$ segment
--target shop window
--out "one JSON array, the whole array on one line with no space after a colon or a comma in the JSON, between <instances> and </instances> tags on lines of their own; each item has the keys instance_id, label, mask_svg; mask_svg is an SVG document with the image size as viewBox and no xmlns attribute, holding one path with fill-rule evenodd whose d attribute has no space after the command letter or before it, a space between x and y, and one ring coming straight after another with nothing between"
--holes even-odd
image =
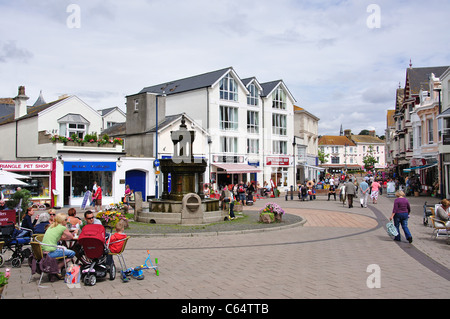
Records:
<instances>
[{"instance_id":1,"label":"shop window","mask_svg":"<svg viewBox=\"0 0 450 319\"><path fill-rule=\"evenodd\" d=\"M101 186L102 190L102 196L112 196L112 171L72 171L72 178L71 197L83 197L87 190L92 191L92 187L95 180L97 183L97 185Z\"/></svg>"}]
</instances>

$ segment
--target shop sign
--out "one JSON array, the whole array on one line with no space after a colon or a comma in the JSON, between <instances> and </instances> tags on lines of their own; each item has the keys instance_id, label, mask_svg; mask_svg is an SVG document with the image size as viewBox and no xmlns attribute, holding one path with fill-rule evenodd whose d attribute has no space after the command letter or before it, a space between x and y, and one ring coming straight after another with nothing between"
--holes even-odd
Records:
<instances>
[{"instance_id":1,"label":"shop sign","mask_svg":"<svg viewBox=\"0 0 450 319\"><path fill-rule=\"evenodd\" d=\"M272 165L285 166L289 166L289 157L267 157L266 160L266 165Z\"/></svg>"},{"instance_id":2,"label":"shop sign","mask_svg":"<svg viewBox=\"0 0 450 319\"><path fill-rule=\"evenodd\" d=\"M5 170L6 171L51 171L52 169L52 162L48 161L47 162L43 161L35 162L20 162L16 161L14 162L0 162L0 168Z\"/></svg>"},{"instance_id":3,"label":"shop sign","mask_svg":"<svg viewBox=\"0 0 450 319\"><path fill-rule=\"evenodd\" d=\"M12 223L15 223L16 215L16 211L14 210L2 210L4 211L0 211L0 226L5 226Z\"/></svg>"},{"instance_id":4,"label":"shop sign","mask_svg":"<svg viewBox=\"0 0 450 319\"><path fill-rule=\"evenodd\" d=\"M64 162L64 171L116 171L116 162Z\"/></svg>"}]
</instances>

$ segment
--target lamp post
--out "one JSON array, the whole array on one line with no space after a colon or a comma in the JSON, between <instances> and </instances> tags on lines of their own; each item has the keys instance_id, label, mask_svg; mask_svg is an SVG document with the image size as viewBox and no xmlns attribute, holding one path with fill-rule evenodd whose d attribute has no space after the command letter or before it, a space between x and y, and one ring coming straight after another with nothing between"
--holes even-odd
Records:
<instances>
[{"instance_id":1,"label":"lamp post","mask_svg":"<svg viewBox=\"0 0 450 319\"><path fill-rule=\"evenodd\" d=\"M158 97L162 96L165 97L166 95L164 90L162 94L157 94L155 97L155 111L156 115L155 142L155 158L154 165L156 169L156 165L159 166L159 157L158 142L159 138L158 129ZM161 174L156 174L155 179L155 198L158 199L159 197L159 191L158 187L159 181L159 175ZM159 167L158 170L159 172Z\"/></svg>"},{"instance_id":2,"label":"lamp post","mask_svg":"<svg viewBox=\"0 0 450 319\"><path fill-rule=\"evenodd\" d=\"M443 174L443 159L444 161L443 154L441 153L439 153L439 164L440 186L439 184L440 192L440 199L444 199L445 198L444 194L445 190L444 191ZM434 91L438 92L438 114L440 115L442 112L441 93L441 89L434 89ZM441 134L443 133L439 132L437 133L443 135Z\"/></svg>"}]
</instances>

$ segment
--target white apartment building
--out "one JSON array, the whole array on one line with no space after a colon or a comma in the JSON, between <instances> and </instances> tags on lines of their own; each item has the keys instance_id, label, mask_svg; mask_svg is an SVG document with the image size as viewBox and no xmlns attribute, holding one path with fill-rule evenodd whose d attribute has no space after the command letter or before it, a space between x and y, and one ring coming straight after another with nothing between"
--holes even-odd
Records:
<instances>
[{"instance_id":1,"label":"white apartment building","mask_svg":"<svg viewBox=\"0 0 450 319\"><path fill-rule=\"evenodd\" d=\"M166 115L186 113L209 133L210 139L207 144L209 161L207 176L219 187L227 184L251 181L258 181L262 187L264 182L272 182L278 186L295 185L293 161L293 138L294 134L293 107L295 100L282 80L261 83L254 77L241 79L232 67L173 81L143 88L138 94L146 93L164 97Z\"/></svg>"}]
</instances>

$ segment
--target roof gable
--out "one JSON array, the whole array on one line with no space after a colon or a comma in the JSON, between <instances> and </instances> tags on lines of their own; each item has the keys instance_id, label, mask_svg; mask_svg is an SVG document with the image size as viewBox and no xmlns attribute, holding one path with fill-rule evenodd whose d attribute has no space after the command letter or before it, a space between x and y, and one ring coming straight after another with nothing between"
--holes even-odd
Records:
<instances>
[{"instance_id":1,"label":"roof gable","mask_svg":"<svg viewBox=\"0 0 450 319\"><path fill-rule=\"evenodd\" d=\"M421 89L428 90L429 82L429 78L432 72L436 77L440 77L450 66L441 66L439 67L433 67L411 68L407 69L405 90L407 90L406 94L410 97L410 96L419 94Z\"/></svg>"},{"instance_id":2,"label":"roof gable","mask_svg":"<svg viewBox=\"0 0 450 319\"><path fill-rule=\"evenodd\" d=\"M286 95L290 98L293 103L297 102L287 87L284 83L283 80L277 80L271 82L261 83L261 87L263 88L263 91L261 95L262 97L266 97L271 96L274 91L279 87L281 86L281 88L285 91Z\"/></svg>"}]
</instances>

